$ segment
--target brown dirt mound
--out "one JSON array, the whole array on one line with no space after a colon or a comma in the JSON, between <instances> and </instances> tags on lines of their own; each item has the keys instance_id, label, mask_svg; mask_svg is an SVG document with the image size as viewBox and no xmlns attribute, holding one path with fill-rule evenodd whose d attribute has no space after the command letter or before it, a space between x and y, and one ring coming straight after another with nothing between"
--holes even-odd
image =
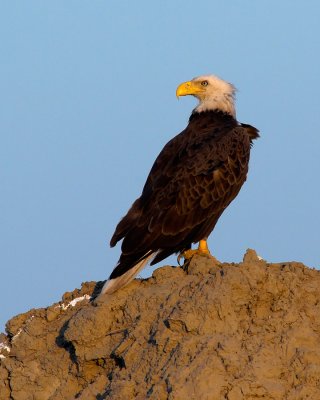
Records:
<instances>
[{"instance_id":1,"label":"brown dirt mound","mask_svg":"<svg viewBox=\"0 0 320 400\"><path fill-rule=\"evenodd\" d=\"M320 399L320 272L306 267L300 263L269 264L258 258L254 251L248 250L241 264L226 264L204 257L194 257L187 270L167 266L157 269L148 280L137 280L113 295L107 295L93 303L88 300L97 285L93 282L83 284L81 289L64 295L62 301L44 309L35 309L15 317L6 324L7 335L0 335L0 400L121 399L200 399L221 400L286 399L291 400Z\"/></svg>"}]
</instances>

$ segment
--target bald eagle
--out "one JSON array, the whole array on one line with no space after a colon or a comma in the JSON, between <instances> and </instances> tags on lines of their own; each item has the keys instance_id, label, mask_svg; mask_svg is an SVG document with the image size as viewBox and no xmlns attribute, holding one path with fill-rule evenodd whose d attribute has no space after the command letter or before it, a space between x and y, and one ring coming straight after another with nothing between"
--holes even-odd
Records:
<instances>
[{"instance_id":1,"label":"bald eagle","mask_svg":"<svg viewBox=\"0 0 320 400\"><path fill-rule=\"evenodd\" d=\"M156 159L147 178L140 197L136 200L117 226L110 242L112 248L117 242L123 239L119 261L103 287L101 293L112 293L130 282L141 269L152 259L151 265L155 264L174 253L180 254L187 259L198 253L210 254L206 242L222 213L237 195L247 177L250 150L253 140L259 137L258 130L252 126L240 123L236 120L235 105L235 86L215 76L210 75L197 77L179 85L176 91L176 96L194 95L199 101L197 107L193 110L186 128L166 144ZM191 250L191 244L200 242L197 250Z\"/></svg>"}]
</instances>

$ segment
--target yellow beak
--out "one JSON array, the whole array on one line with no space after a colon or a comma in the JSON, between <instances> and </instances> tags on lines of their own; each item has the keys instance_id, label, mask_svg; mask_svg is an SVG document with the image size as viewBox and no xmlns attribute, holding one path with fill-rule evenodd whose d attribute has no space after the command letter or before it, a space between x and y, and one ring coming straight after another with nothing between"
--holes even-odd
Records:
<instances>
[{"instance_id":1,"label":"yellow beak","mask_svg":"<svg viewBox=\"0 0 320 400\"><path fill-rule=\"evenodd\" d=\"M201 87L199 82L188 81L183 83L182 83L178 86L176 90L176 95L178 99L181 96L192 95L196 95L204 92L206 90L205 89Z\"/></svg>"}]
</instances>

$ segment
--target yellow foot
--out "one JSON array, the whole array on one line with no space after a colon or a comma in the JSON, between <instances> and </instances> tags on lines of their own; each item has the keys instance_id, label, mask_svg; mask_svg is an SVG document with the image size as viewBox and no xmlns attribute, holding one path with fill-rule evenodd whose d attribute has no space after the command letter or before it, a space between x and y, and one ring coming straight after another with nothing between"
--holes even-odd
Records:
<instances>
[{"instance_id":1,"label":"yellow foot","mask_svg":"<svg viewBox=\"0 0 320 400\"><path fill-rule=\"evenodd\" d=\"M206 255L210 255L210 254L209 250L205 251L204 251L200 249L193 249L195 250L189 249L182 253L181 256L182 257L186 260L192 259L191 258L195 255L199 255L201 256Z\"/></svg>"},{"instance_id":2,"label":"yellow foot","mask_svg":"<svg viewBox=\"0 0 320 400\"><path fill-rule=\"evenodd\" d=\"M201 255L199 256L207 255L211 255L209 250L207 244L206 240L200 240L199 244L198 249L193 249L195 250L190 249L185 251L178 256L177 260L180 266L180 262L181 258L184 258L185 262L188 261L190 261L193 256L196 255Z\"/></svg>"}]
</instances>

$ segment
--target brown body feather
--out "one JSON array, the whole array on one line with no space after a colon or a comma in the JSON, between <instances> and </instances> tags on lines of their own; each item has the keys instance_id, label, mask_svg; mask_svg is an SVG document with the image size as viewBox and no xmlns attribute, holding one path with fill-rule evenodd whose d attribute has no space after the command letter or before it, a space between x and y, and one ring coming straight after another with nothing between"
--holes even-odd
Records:
<instances>
[{"instance_id":1,"label":"brown body feather","mask_svg":"<svg viewBox=\"0 0 320 400\"><path fill-rule=\"evenodd\" d=\"M167 143L157 158L150 172L140 197L134 203L124 218L120 221L110 242L112 248L119 240L123 239L121 256L117 265L111 274L110 279L120 276L152 253L158 253L151 264L155 264L173 253L181 252L191 247L191 244L208 237L225 209L237 195L247 176L251 142L259 136L257 129L249 125L238 123L231 115L218 111L194 112L191 116L187 128Z\"/></svg>"}]
</instances>

